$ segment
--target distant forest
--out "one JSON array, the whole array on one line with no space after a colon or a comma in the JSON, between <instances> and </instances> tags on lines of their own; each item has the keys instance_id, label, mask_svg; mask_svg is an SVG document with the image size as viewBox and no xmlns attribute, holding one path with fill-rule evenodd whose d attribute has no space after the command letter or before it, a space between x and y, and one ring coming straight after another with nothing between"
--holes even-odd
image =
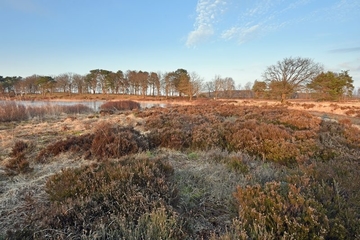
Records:
<instances>
[{"instance_id":1,"label":"distant forest","mask_svg":"<svg viewBox=\"0 0 360 240\"><path fill-rule=\"evenodd\" d=\"M64 73L57 76L48 76L34 75L26 77L6 77L0 76L0 93L7 97L30 94L40 94L45 95L55 93L82 94L110 94L135 95L143 97L150 96L163 96L167 97L174 96L187 97L191 100L198 97L215 98L246 98L269 99L278 99L282 101L286 99L293 98L340 101L355 97L360 97L360 88L354 89L352 77L345 70L339 73L329 72L324 72L321 66L310 59L299 58L287 58L267 68L263 74L263 81L248 82L242 87L241 85L235 86L235 81L230 77L222 77L218 74L210 81L205 82L196 72L189 72L183 69L165 73L129 70L125 72L120 70L116 72L100 69L95 69L84 75L73 73Z\"/></svg>"}]
</instances>

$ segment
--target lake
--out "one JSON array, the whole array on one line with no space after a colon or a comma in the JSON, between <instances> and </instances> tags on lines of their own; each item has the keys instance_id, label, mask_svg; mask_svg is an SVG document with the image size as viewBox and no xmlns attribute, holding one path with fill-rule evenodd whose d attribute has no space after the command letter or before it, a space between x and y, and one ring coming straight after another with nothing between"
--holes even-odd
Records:
<instances>
[{"instance_id":1,"label":"lake","mask_svg":"<svg viewBox=\"0 0 360 240\"><path fill-rule=\"evenodd\" d=\"M80 100L78 101L63 101L59 100L45 101L26 101L17 100L11 102L15 102L19 105L23 105L26 107L30 106L31 107L52 106L58 105L69 106L80 104L84 105L94 110L95 111L99 111L101 105L107 101L98 100L92 101L93 100L85 101ZM140 105L141 108L150 108L155 106L160 107L164 107L167 105L165 104L161 104L147 103L141 102ZM0 103L5 103L10 101L6 101L0 100Z\"/></svg>"}]
</instances>

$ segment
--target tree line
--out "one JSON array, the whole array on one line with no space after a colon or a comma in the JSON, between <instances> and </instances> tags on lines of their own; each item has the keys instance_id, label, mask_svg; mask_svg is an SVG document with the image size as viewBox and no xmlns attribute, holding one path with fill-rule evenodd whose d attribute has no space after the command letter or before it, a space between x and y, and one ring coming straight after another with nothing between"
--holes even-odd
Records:
<instances>
[{"instance_id":1,"label":"tree line","mask_svg":"<svg viewBox=\"0 0 360 240\"><path fill-rule=\"evenodd\" d=\"M91 93L114 94L146 96L184 96L190 98L202 96L213 98L248 98L277 99L284 101L288 98L299 97L300 93L319 100L340 100L345 97L352 97L354 89L353 81L347 70L337 73L329 71L325 73L322 65L308 58L295 58L289 57L266 68L264 72L262 81L255 80L253 83L249 82L241 89L235 87L235 81L230 77L222 77L218 74L210 81L206 82L195 72L190 73L184 69L178 69L174 71L165 73L129 70L125 72L120 70L116 72L102 69L90 70L88 74L82 75L74 73L64 73L57 76L41 76L36 74L24 78L20 77L0 77L0 93L5 94L50 94L56 92L83 94ZM357 93L360 97L360 87Z\"/></svg>"},{"instance_id":2,"label":"tree line","mask_svg":"<svg viewBox=\"0 0 360 240\"><path fill-rule=\"evenodd\" d=\"M195 72L188 73L186 69L179 69L175 71L166 73L129 70L125 72L120 70L116 72L101 69L90 70L88 74L82 75L74 73L64 73L57 76L43 76L35 74L24 78L20 77L5 77L0 76L0 92L4 94L12 92L16 94L50 94L56 92L84 94L90 93L139 95L144 97L149 95L154 96L188 96L191 98L198 95L202 89L203 83L203 79Z\"/></svg>"}]
</instances>

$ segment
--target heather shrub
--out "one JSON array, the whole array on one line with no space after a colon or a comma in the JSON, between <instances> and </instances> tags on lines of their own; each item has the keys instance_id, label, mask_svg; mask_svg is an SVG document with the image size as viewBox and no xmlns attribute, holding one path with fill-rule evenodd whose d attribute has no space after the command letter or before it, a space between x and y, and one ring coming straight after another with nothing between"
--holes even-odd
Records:
<instances>
[{"instance_id":1,"label":"heather shrub","mask_svg":"<svg viewBox=\"0 0 360 240\"><path fill-rule=\"evenodd\" d=\"M182 107L178 106L160 111L151 110L146 113L139 113L143 117L147 117L145 128L151 132L149 136L154 146L166 147L178 150L184 150L189 148L193 150L209 150L213 148L218 148L229 151L245 151L250 154L260 158L276 162L285 165L289 165L306 161L318 151L317 141L317 133L319 129L320 120L309 114L305 114L300 111L290 111L283 107L244 107L229 105L213 104L209 112L209 106L198 107L190 106Z\"/></svg>"},{"instance_id":2,"label":"heather shrub","mask_svg":"<svg viewBox=\"0 0 360 240\"><path fill-rule=\"evenodd\" d=\"M12 158L7 162L6 166L8 174L12 175L13 174L25 173L31 171L30 164L25 155L26 155L27 149L28 151L29 144L23 141L16 141L14 146L11 151L12 152L8 155Z\"/></svg>"},{"instance_id":3,"label":"heather shrub","mask_svg":"<svg viewBox=\"0 0 360 240\"><path fill-rule=\"evenodd\" d=\"M161 115L160 117L152 117L147 120L146 125L147 129L151 130L149 137L154 146L165 147L173 149L182 150L189 148L191 145L191 133L192 129L195 124L191 116L185 115L181 115L175 112L175 113Z\"/></svg>"},{"instance_id":4,"label":"heather shrub","mask_svg":"<svg viewBox=\"0 0 360 240\"><path fill-rule=\"evenodd\" d=\"M340 122L340 123L343 127L343 135L346 140L347 145L351 148L358 149L360 149L360 140L359 135L360 137L360 132L359 128L353 127L347 118L347 120L346 121L346 119Z\"/></svg>"},{"instance_id":5,"label":"heather shrub","mask_svg":"<svg viewBox=\"0 0 360 240\"><path fill-rule=\"evenodd\" d=\"M345 111L346 116L347 115L351 115L356 117L360 117L360 108L356 107L352 107L352 108Z\"/></svg>"},{"instance_id":6,"label":"heather shrub","mask_svg":"<svg viewBox=\"0 0 360 240\"><path fill-rule=\"evenodd\" d=\"M231 169L235 171L243 174L247 174L249 172L249 168L245 162L243 160L242 156L236 155L234 156L230 156L228 160L227 164L229 167Z\"/></svg>"},{"instance_id":7,"label":"heather shrub","mask_svg":"<svg viewBox=\"0 0 360 240\"><path fill-rule=\"evenodd\" d=\"M301 165L297 168L287 169L281 171L286 174L271 184L275 185L268 189L266 185L270 183L265 181L264 186L255 184L261 181L255 181L254 187L241 188L241 196L247 196L249 199L240 206L243 208L249 208L251 202L256 202L262 199L263 195L256 194L256 192L268 192L269 199L262 201L263 202L253 209L260 209L261 204L265 204L272 199L277 199L277 194L281 195L283 200L289 201L289 208L296 208L296 204L302 204L310 201L311 205L307 206L308 209L318 213L325 220L319 222L320 226L327 229L327 232L318 233L326 239L356 239L360 234L359 206L360 200L357 190L359 186L360 179L358 174L359 166L357 163L358 159L340 157L329 160L327 162L317 161L312 161L312 165ZM244 224L243 215L239 215L239 220L233 221L237 223L220 239L225 239L230 236L243 236L245 230L248 236L240 239L247 239L250 235ZM275 234L267 229L259 228L260 224L256 227L252 221L252 224L259 235L253 238L262 239L268 237L273 239ZM296 196L297 200L290 201L290 197L284 198L284 186L292 186L293 190L288 191L288 195ZM284 211L283 221L293 215L292 211ZM306 214L302 214L299 218L304 220L304 224L313 223L307 220ZM249 217L254 221L258 219L257 215L249 215L245 214L247 221ZM312 234L307 237L295 237L295 239L313 239ZM270 216L275 215L271 212L267 211L262 216ZM239 199L239 188L234 198ZM279 210L274 206L274 212L279 214ZM251 193L243 193L249 189L251 189ZM248 209L253 213L260 210L254 210ZM253 169L250 174L255 175L255 171ZM291 238L284 235L284 239ZM266 219L266 223L271 220ZM279 236L274 237L279 239Z\"/></svg>"},{"instance_id":8,"label":"heather shrub","mask_svg":"<svg viewBox=\"0 0 360 240\"><path fill-rule=\"evenodd\" d=\"M141 134L137 131L130 127L121 127L117 125L113 125L108 123L104 123L99 125L95 131L93 140L90 148L91 154L99 159L116 158L127 155L148 150L149 146L147 138Z\"/></svg>"},{"instance_id":9,"label":"heather shrub","mask_svg":"<svg viewBox=\"0 0 360 240\"><path fill-rule=\"evenodd\" d=\"M301 193L301 189L292 184L284 182L268 182L263 187L259 185L249 186L245 188L238 187L237 191L233 194L238 203L239 215L240 221L234 223L240 225L232 227L243 229L249 239L324 239L329 231L329 223L321 204L314 199L308 198Z\"/></svg>"},{"instance_id":10,"label":"heather shrub","mask_svg":"<svg viewBox=\"0 0 360 240\"><path fill-rule=\"evenodd\" d=\"M299 155L299 152L296 145L291 142L292 136L284 129L276 125L272 124L259 123L253 120L249 120L247 121L229 126L229 133L225 137L231 147L230 150L235 151L239 151L244 150L251 154L257 155L262 158L283 164L289 164L294 163Z\"/></svg>"},{"instance_id":11,"label":"heather shrub","mask_svg":"<svg viewBox=\"0 0 360 240\"><path fill-rule=\"evenodd\" d=\"M89 107L83 104L76 104L74 105L69 105L59 106L61 112L69 114L79 114L83 113L84 114L91 113L93 112L92 108Z\"/></svg>"},{"instance_id":12,"label":"heather shrub","mask_svg":"<svg viewBox=\"0 0 360 240\"><path fill-rule=\"evenodd\" d=\"M20 140L21 141L16 141L14 146L11 150L11 153L9 155L12 157L16 157L21 154L22 154L28 149L29 145L28 143Z\"/></svg>"},{"instance_id":13,"label":"heather shrub","mask_svg":"<svg viewBox=\"0 0 360 240\"><path fill-rule=\"evenodd\" d=\"M61 153L70 152L78 155L82 155L86 158L96 158L99 160L104 160L110 158L116 158L135 153L141 152L150 149L147 137L146 137L131 127L123 127L107 123L101 123L96 128L93 133L86 134L78 136L71 136L66 138L66 139L55 142L49 145L40 151L36 158L37 161L44 163L51 157L56 156Z\"/></svg>"},{"instance_id":14,"label":"heather shrub","mask_svg":"<svg viewBox=\"0 0 360 240\"><path fill-rule=\"evenodd\" d=\"M317 152L315 153L315 157L318 159L327 161L332 159L337 158L358 159L360 152L360 140L359 138L360 130L347 124L340 124L336 122L328 121L321 121L320 128L318 134L319 147Z\"/></svg>"},{"instance_id":15,"label":"heather shrub","mask_svg":"<svg viewBox=\"0 0 360 240\"><path fill-rule=\"evenodd\" d=\"M137 102L129 100L125 100L121 101L110 101L105 103L100 106L100 110L104 110L121 111L127 110L140 109L140 104Z\"/></svg>"},{"instance_id":16,"label":"heather shrub","mask_svg":"<svg viewBox=\"0 0 360 240\"><path fill-rule=\"evenodd\" d=\"M8 163L6 165L7 170L7 174L11 175L15 174L24 173L31 171L30 164L28 160L26 158L24 153L20 154L19 154L15 157L10 159Z\"/></svg>"},{"instance_id":17,"label":"heather shrub","mask_svg":"<svg viewBox=\"0 0 360 240\"><path fill-rule=\"evenodd\" d=\"M316 181L308 188L305 189L309 192L307 194L317 199L324 207L329 220L330 228L331 230L329 234L332 238L343 239L354 239L358 236L360 236L360 197L358 193L360 178L359 174L360 168L358 163L358 159L354 159L341 157L329 160L326 162L317 162L311 171L307 170L308 174Z\"/></svg>"},{"instance_id":18,"label":"heather shrub","mask_svg":"<svg viewBox=\"0 0 360 240\"><path fill-rule=\"evenodd\" d=\"M315 131L318 130L321 119L316 118L309 113L301 111L297 111L293 110L294 111L289 111L285 112L278 117L278 123L279 123L294 130L311 130Z\"/></svg>"},{"instance_id":19,"label":"heather shrub","mask_svg":"<svg viewBox=\"0 0 360 240\"><path fill-rule=\"evenodd\" d=\"M48 235L58 234L58 238L64 238L70 235L74 238L93 238L100 236L105 239L111 238L122 239L154 239L158 237L179 239L185 236L181 219L171 206L177 198L176 190L169 180L173 173L172 167L158 158L152 159L144 158L126 157L116 162L104 162L75 169L65 169L61 172L49 178L46 184L46 191L51 202L45 209L40 210L29 220L34 229L34 237L39 238L44 238Z\"/></svg>"},{"instance_id":20,"label":"heather shrub","mask_svg":"<svg viewBox=\"0 0 360 240\"><path fill-rule=\"evenodd\" d=\"M226 145L224 141L224 130L222 125L220 124L203 123L203 124L198 125L194 126L194 127L191 133L191 148L201 150L208 150L214 148L222 148L222 149L226 148Z\"/></svg>"},{"instance_id":21,"label":"heather shrub","mask_svg":"<svg viewBox=\"0 0 360 240\"><path fill-rule=\"evenodd\" d=\"M90 156L90 151L94 137L94 134L83 134L85 135L75 136L69 136L65 138L67 139L60 140L50 144L39 152L35 160L41 163L45 163L50 158L66 152L71 152L75 154L81 155Z\"/></svg>"},{"instance_id":22,"label":"heather shrub","mask_svg":"<svg viewBox=\"0 0 360 240\"><path fill-rule=\"evenodd\" d=\"M310 103L312 104L303 103L301 106L305 109L310 109L315 107L315 104Z\"/></svg>"}]
</instances>

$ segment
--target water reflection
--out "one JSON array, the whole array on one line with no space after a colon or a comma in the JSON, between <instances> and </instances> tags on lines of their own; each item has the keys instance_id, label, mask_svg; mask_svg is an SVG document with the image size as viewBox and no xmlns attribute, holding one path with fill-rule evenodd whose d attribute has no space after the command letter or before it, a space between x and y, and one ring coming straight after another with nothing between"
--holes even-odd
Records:
<instances>
[{"instance_id":1,"label":"water reflection","mask_svg":"<svg viewBox=\"0 0 360 240\"><path fill-rule=\"evenodd\" d=\"M90 108L95 111L99 111L100 110L100 106L106 102L107 101L80 101L82 100L76 101L55 101L57 100L51 101L29 101L15 100L17 101L12 101L19 105L23 105L26 107L32 107L51 106L60 105L65 106L69 106L81 104L86 106ZM166 107L166 104L162 104L148 103L141 102L140 105L141 108L162 107ZM8 101L0 101L0 105L2 103L10 102Z\"/></svg>"},{"instance_id":2,"label":"water reflection","mask_svg":"<svg viewBox=\"0 0 360 240\"><path fill-rule=\"evenodd\" d=\"M71 106L81 104L86 106L94 110L94 111L98 111L100 107L105 101L20 101L22 100L19 101L15 100L17 101L12 101L19 105L23 105L26 107L32 107L51 106L59 105L66 106ZM0 103L5 103L10 101L0 101Z\"/></svg>"}]
</instances>

